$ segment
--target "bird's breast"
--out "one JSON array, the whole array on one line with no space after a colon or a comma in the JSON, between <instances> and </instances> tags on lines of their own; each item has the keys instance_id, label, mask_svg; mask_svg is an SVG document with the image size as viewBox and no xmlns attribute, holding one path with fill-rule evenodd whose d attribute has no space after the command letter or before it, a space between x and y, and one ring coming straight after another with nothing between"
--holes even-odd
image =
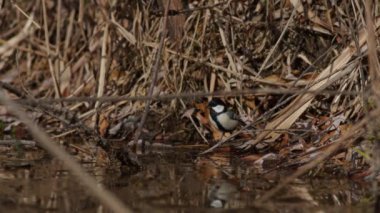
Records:
<instances>
[{"instance_id":1,"label":"bird's breast","mask_svg":"<svg viewBox=\"0 0 380 213\"><path fill-rule=\"evenodd\" d=\"M227 113L223 113L218 115L217 114L217 119L219 122L222 127L223 125L223 128L229 131L231 131L235 129L238 124L238 121L230 118L228 114Z\"/></svg>"}]
</instances>

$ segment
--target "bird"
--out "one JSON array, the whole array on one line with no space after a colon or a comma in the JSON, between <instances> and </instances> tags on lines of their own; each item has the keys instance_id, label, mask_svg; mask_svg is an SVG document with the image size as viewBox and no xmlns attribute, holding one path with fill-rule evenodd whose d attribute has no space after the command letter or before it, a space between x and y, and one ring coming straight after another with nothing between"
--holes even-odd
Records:
<instances>
[{"instance_id":1,"label":"bird","mask_svg":"<svg viewBox=\"0 0 380 213\"><path fill-rule=\"evenodd\" d=\"M212 125L222 132L231 132L236 129L239 124L244 122L240 120L240 119L221 99L217 98L212 98L208 104L209 110L209 121L210 119Z\"/></svg>"}]
</instances>

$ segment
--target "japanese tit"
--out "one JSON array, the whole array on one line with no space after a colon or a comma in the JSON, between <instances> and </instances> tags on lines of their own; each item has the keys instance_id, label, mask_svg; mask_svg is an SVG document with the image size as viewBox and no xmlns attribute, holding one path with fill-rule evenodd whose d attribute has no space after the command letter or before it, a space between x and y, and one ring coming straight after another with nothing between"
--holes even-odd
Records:
<instances>
[{"instance_id":1,"label":"japanese tit","mask_svg":"<svg viewBox=\"0 0 380 213\"><path fill-rule=\"evenodd\" d=\"M209 118L211 122L212 125L218 129L223 132L231 132L236 129L236 128L240 122L242 122L234 112L230 110L227 106L221 99L217 98L212 98L208 105L210 113L209 114Z\"/></svg>"}]
</instances>

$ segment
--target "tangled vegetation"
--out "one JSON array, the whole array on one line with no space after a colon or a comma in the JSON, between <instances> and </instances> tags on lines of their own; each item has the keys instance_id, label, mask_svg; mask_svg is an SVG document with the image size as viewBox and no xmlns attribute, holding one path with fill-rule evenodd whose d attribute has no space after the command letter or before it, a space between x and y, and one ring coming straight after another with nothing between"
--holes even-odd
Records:
<instances>
[{"instance_id":1,"label":"tangled vegetation","mask_svg":"<svg viewBox=\"0 0 380 213\"><path fill-rule=\"evenodd\" d=\"M299 168L295 174L284 181L289 182L322 162L329 162L325 169L342 169L344 175L361 176L372 167L379 168L371 154L377 152L378 134L379 74L378 37L380 22L378 1L286 1L233 0L169 1L149 0L109 1L103 0L83 1L2 1L0 13L0 87L6 97L10 97L23 107L31 118L56 140L64 141L72 154L82 153L81 149L89 149L96 161L107 164L114 157L128 166L140 163L132 150L144 146L200 148L202 154L226 151L220 147L231 146L230 152L234 152L248 163L257 162L269 156L275 159L277 169ZM231 106L245 123L232 136L210 128L206 98L217 95ZM31 140L31 135L11 115L3 99L0 108L0 136L5 140L12 138ZM68 142L79 137L87 143L80 145Z\"/></svg>"}]
</instances>

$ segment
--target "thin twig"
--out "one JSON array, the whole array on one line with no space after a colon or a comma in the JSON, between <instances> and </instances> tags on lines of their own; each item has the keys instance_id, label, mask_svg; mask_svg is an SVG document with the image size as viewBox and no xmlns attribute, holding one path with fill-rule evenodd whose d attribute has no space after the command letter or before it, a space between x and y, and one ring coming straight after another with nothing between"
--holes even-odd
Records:
<instances>
[{"instance_id":1,"label":"thin twig","mask_svg":"<svg viewBox=\"0 0 380 213\"><path fill-rule=\"evenodd\" d=\"M54 69L53 62L51 56L49 37L48 25L48 21L46 7L46 0L42 0L43 12L44 25L45 41L46 49L48 57L48 61L50 73L54 83L55 95L56 97L61 98L61 93L59 87L59 83L57 77L57 75Z\"/></svg>"},{"instance_id":2,"label":"thin twig","mask_svg":"<svg viewBox=\"0 0 380 213\"><path fill-rule=\"evenodd\" d=\"M164 42L166 35L168 8L169 8L170 0L168 0L165 9L165 14L163 22L161 35L160 42L159 46L156 53L154 65L152 69L152 81L150 87L148 91L148 97L152 97L153 95L154 87L155 87L158 75L158 72L160 68L160 64L162 50L164 45ZM137 142L141 134L142 129L147 117L147 115L149 111L150 104L152 103L152 99L150 99L146 101L143 114L135 134L134 137L134 143L138 143Z\"/></svg>"},{"instance_id":3,"label":"thin twig","mask_svg":"<svg viewBox=\"0 0 380 213\"><path fill-rule=\"evenodd\" d=\"M336 141L316 158L316 159L301 167L295 172L291 175L282 180L277 186L267 192L261 197L257 200L255 202L256 205L260 205L269 199L282 189L282 188L286 186L294 180L307 172L312 169L319 164L332 156L332 154L341 148L350 146L354 141L350 140L353 136L357 135L360 130L366 125L368 121L368 117L363 119L344 135L340 139ZM372 113L371 117L375 117L379 116L379 110L377 110Z\"/></svg>"},{"instance_id":4,"label":"thin twig","mask_svg":"<svg viewBox=\"0 0 380 213\"><path fill-rule=\"evenodd\" d=\"M104 90L106 82L106 73L107 55L107 42L108 38L109 26L107 23L104 28L104 32L103 36L102 45L101 55L100 66L99 83L98 86L97 97L102 97L104 93ZM96 101L95 108L96 109L99 107L100 103Z\"/></svg>"},{"instance_id":5,"label":"thin twig","mask_svg":"<svg viewBox=\"0 0 380 213\"><path fill-rule=\"evenodd\" d=\"M352 96L358 95L362 95L362 92L350 91L324 90L322 91L318 90L318 91L306 89L286 89L258 88L260 89L249 90L251 89L228 91L204 92L194 92L175 94L160 95L148 96L136 96L132 97L128 96L104 96L99 98L95 97L82 97L60 98L57 99L47 98L34 99L42 103L50 103L65 102L69 103L86 102L93 102L98 101L102 103L105 102L132 101L148 101L146 100L164 101L176 99L188 99L213 96L214 97L234 97L243 95L265 95L288 94L304 94L327 95L334 95L338 94ZM26 104L33 102L28 99L20 99L16 101ZM0 87L6 88L2 85L7 85L0 82Z\"/></svg>"},{"instance_id":6,"label":"thin twig","mask_svg":"<svg viewBox=\"0 0 380 213\"><path fill-rule=\"evenodd\" d=\"M33 33L35 29L32 27L31 26L33 22L32 21L33 15L32 18L28 20L21 31L17 35L10 39L5 43L2 43L0 46L0 56L4 54L12 48L13 48L19 44L17 43L19 43Z\"/></svg>"},{"instance_id":7,"label":"thin twig","mask_svg":"<svg viewBox=\"0 0 380 213\"><path fill-rule=\"evenodd\" d=\"M367 38L368 48L368 52L369 70L371 82L371 87L373 95L373 98L379 108L380 102L380 67L379 60L377 52L377 37L375 31L375 24L373 20L372 13L372 8L373 8L371 0L365 0L366 25L366 29L368 34ZM369 130L374 137L372 152L373 158L372 156L371 165L372 165L371 169L374 176L379 175L380 167L380 142L378 138L379 133L379 123L377 119L371 119L368 124ZM380 194L378 190L379 186L378 181L374 178L372 182L373 192L373 197L378 197ZM374 212L379 212L379 206L375 204Z\"/></svg>"},{"instance_id":8,"label":"thin twig","mask_svg":"<svg viewBox=\"0 0 380 213\"><path fill-rule=\"evenodd\" d=\"M99 143L100 141L103 149L107 150L108 148L101 137L95 132L81 121L73 112L69 111L64 108L59 108L53 105L46 103L40 101L18 89L12 85L0 81L0 87L18 96L19 97L27 99L28 103L23 105L31 110L37 111L40 110L47 114L63 123L67 127L75 128L79 130L83 133L94 136Z\"/></svg>"},{"instance_id":9,"label":"thin twig","mask_svg":"<svg viewBox=\"0 0 380 213\"><path fill-rule=\"evenodd\" d=\"M36 144L36 142L31 140L22 140L12 139L10 140L0 140L0 145L18 145L18 144L26 146L35 146Z\"/></svg>"},{"instance_id":10,"label":"thin twig","mask_svg":"<svg viewBox=\"0 0 380 213\"><path fill-rule=\"evenodd\" d=\"M264 61L261 66L256 76L257 77L259 77L262 71L265 67L267 63L271 57L275 50L278 46L288 28L290 23L293 19L294 16L296 12L296 8L294 8L290 17L288 20L286 25L280 36L275 44L271 49L269 53Z\"/></svg>"},{"instance_id":11,"label":"thin twig","mask_svg":"<svg viewBox=\"0 0 380 213\"><path fill-rule=\"evenodd\" d=\"M37 29L41 29L40 23L39 25L35 20L34 21L33 15L29 15L15 3L12 1L13 6L19 11L27 18L32 21L32 22Z\"/></svg>"},{"instance_id":12,"label":"thin twig","mask_svg":"<svg viewBox=\"0 0 380 213\"><path fill-rule=\"evenodd\" d=\"M129 208L124 205L116 196L107 190L103 187L99 187L97 181L91 176L85 172L83 170L79 164L68 154L52 141L50 137L37 125L32 121L29 117L20 107L20 106L9 99L1 89L0 91L0 103L6 106L11 113L27 126L30 132L34 136L35 140L39 142L41 146L53 156L57 158L62 161L71 172L79 179L80 183L86 187L94 196L98 198L101 203L109 208L115 212L133 212Z\"/></svg>"}]
</instances>

